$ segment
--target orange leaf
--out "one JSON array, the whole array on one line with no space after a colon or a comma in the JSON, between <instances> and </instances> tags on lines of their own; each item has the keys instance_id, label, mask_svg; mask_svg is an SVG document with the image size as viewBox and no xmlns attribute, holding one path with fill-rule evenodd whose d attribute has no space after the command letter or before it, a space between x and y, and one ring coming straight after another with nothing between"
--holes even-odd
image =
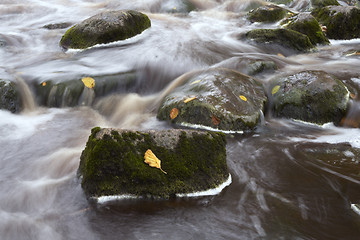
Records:
<instances>
[{"instance_id":1,"label":"orange leaf","mask_svg":"<svg viewBox=\"0 0 360 240\"><path fill-rule=\"evenodd\" d=\"M177 108L173 108L170 113L170 117L171 119L175 119L178 115L179 111Z\"/></svg>"},{"instance_id":2,"label":"orange leaf","mask_svg":"<svg viewBox=\"0 0 360 240\"><path fill-rule=\"evenodd\" d=\"M46 86L46 82L44 82L43 81L42 86Z\"/></svg>"},{"instance_id":3,"label":"orange leaf","mask_svg":"<svg viewBox=\"0 0 360 240\"><path fill-rule=\"evenodd\" d=\"M212 115L212 123L216 126L220 124L221 120L214 115Z\"/></svg>"},{"instance_id":4,"label":"orange leaf","mask_svg":"<svg viewBox=\"0 0 360 240\"><path fill-rule=\"evenodd\" d=\"M193 98L188 98L184 100L184 103L187 103L197 98L198 97L191 97Z\"/></svg>"}]
</instances>

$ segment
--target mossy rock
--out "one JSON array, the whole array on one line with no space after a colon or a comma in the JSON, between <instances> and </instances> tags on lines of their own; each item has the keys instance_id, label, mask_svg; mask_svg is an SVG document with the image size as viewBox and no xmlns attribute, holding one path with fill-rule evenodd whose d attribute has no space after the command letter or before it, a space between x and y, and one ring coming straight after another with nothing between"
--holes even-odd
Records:
<instances>
[{"instance_id":1,"label":"mossy rock","mask_svg":"<svg viewBox=\"0 0 360 240\"><path fill-rule=\"evenodd\" d=\"M333 76L322 71L305 71L282 77L277 77L271 80L268 93L270 104L271 102L273 114L277 117L281 117L295 119L318 124L323 124L329 122L333 122L337 125L346 113L349 103L349 92L344 84Z\"/></svg>"},{"instance_id":2,"label":"mossy rock","mask_svg":"<svg viewBox=\"0 0 360 240\"><path fill-rule=\"evenodd\" d=\"M245 36L246 38L255 42L259 44L270 45L275 45L287 48L292 50L296 52L307 52L314 47L311 43L310 39L306 35L293 30L285 29L255 29L246 33Z\"/></svg>"},{"instance_id":3,"label":"mossy rock","mask_svg":"<svg viewBox=\"0 0 360 240\"><path fill-rule=\"evenodd\" d=\"M169 198L179 194L208 190L216 187L226 181L229 175L226 162L226 142L225 135L220 133L185 130L142 131L144 132L115 129L102 129L98 127L93 129L81 157L78 173L82 178L81 186L88 197L129 194L140 196L151 197ZM149 148L161 162L161 170L150 166L144 162L144 154Z\"/></svg>"},{"instance_id":4,"label":"mossy rock","mask_svg":"<svg viewBox=\"0 0 360 240\"><path fill-rule=\"evenodd\" d=\"M332 5L336 6L340 5L338 1L336 0L311 0L311 4L313 8L320 8L328 6L332 6Z\"/></svg>"},{"instance_id":5,"label":"mossy rock","mask_svg":"<svg viewBox=\"0 0 360 240\"><path fill-rule=\"evenodd\" d=\"M257 60L258 61L253 61L248 64L245 70L245 74L253 76L259 74L269 72L273 72L278 69L278 68L277 64L273 61L269 61Z\"/></svg>"},{"instance_id":6,"label":"mossy rock","mask_svg":"<svg viewBox=\"0 0 360 240\"><path fill-rule=\"evenodd\" d=\"M289 11L279 6L273 4L269 4L269 5L259 7L259 8L252 10L248 13L248 19L252 22L263 22L267 23L279 21L285 17L286 17L288 13L291 13Z\"/></svg>"},{"instance_id":7,"label":"mossy rock","mask_svg":"<svg viewBox=\"0 0 360 240\"><path fill-rule=\"evenodd\" d=\"M238 131L251 130L255 128L259 122L267 100L263 87L256 79L242 74L233 70L220 68L215 68L204 71L201 71L187 79L184 84L178 87L165 97L158 111L157 119L168 121L177 125L185 125L189 126L198 125L197 127L208 129L208 127L220 130L229 131Z\"/></svg>"},{"instance_id":8,"label":"mossy rock","mask_svg":"<svg viewBox=\"0 0 360 240\"><path fill-rule=\"evenodd\" d=\"M162 12L171 13L188 13L192 11L196 10L196 6L190 1L186 0L171 0L169 1L164 1L164 2L161 7L160 11Z\"/></svg>"},{"instance_id":9,"label":"mossy rock","mask_svg":"<svg viewBox=\"0 0 360 240\"><path fill-rule=\"evenodd\" d=\"M285 20L286 23L285 27L286 29L290 29L304 34L308 36L310 41L313 45L322 44L329 44L329 41L323 33L319 23L318 22L310 13L300 13L296 15Z\"/></svg>"},{"instance_id":10,"label":"mossy rock","mask_svg":"<svg viewBox=\"0 0 360 240\"><path fill-rule=\"evenodd\" d=\"M314 10L312 13L316 18L322 25L326 26L327 30L327 34L328 38L333 39L351 39L360 37L360 9L356 7L350 6L328 6L323 8Z\"/></svg>"},{"instance_id":11,"label":"mossy rock","mask_svg":"<svg viewBox=\"0 0 360 240\"><path fill-rule=\"evenodd\" d=\"M0 79L0 109L8 110L9 111L13 113L20 112L22 108L21 99L20 93L19 92L15 83L7 80L4 80Z\"/></svg>"},{"instance_id":12,"label":"mossy rock","mask_svg":"<svg viewBox=\"0 0 360 240\"><path fill-rule=\"evenodd\" d=\"M50 107L72 107L80 105L91 105L95 99L117 92L125 92L135 87L137 77L134 72L125 72L127 73L122 73L110 75L91 76L95 81L95 85L93 89L89 89L85 88L82 78L72 80L68 80L57 83L52 80L47 80L40 83L35 83L34 87L36 100L39 105Z\"/></svg>"},{"instance_id":13,"label":"mossy rock","mask_svg":"<svg viewBox=\"0 0 360 240\"><path fill-rule=\"evenodd\" d=\"M147 15L133 10L126 11L111 11L98 14L85 20L69 29L63 36L60 42L61 46L66 49L70 48L77 49L84 49L97 44L104 44L116 41L127 39L143 32L143 31L151 26L151 22Z\"/></svg>"}]
</instances>

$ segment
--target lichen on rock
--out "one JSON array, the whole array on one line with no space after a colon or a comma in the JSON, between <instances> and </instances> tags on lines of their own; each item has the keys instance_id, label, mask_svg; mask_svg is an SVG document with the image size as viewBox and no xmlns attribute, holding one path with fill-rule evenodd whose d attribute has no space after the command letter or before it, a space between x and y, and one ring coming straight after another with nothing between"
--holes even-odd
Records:
<instances>
[{"instance_id":1,"label":"lichen on rock","mask_svg":"<svg viewBox=\"0 0 360 240\"><path fill-rule=\"evenodd\" d=\"M98 127L93 129L82 155L78 172L82 179L82 187L87 197L97 197L107 195L115 195L130 194L138 196L168 198L172 197L179 193L188 193L210 189L219 185L225 181L229 175L226 162L225 135L221 133L186 130L141 131L135 131L116 129L102 129ZM161 161L161 167L168 174L164 174L160 169L151 167L144 162L144 153L150 149Z\"/></svg>"},{"instance_id":2,"label":"lichen on rock","mask_svg":"<svg viewBox=\"0 0 360 240\"><path fill-rule=\"evenodd\" d=\"M147 15L137 11L128 10L126 11L110 11L101 13L89 18L78 24L70 28L63 36L60 42L61 46L66 49L70 48L79 49L84 49L97 44L104 44L129 38L141 33L152 25Z\"/></svg>"},{"instance_id":3,"label":"lichen on rock","mask_svg":"<svg viewBox=\"0 0 360 240\"><path fill-rule=\"evenodd\" d=\"M207 127L219 130L230 131L241 131L254 129L260 121L265 105L267 99L263 87L259 81L254 78L247 76L233 70L220 68L214 68L205 71L201 71L188 79L185 83L175 89L163 99L162 103L158 111L157 119L168 121L175 124L191 126L196 125L201 128L207 129ZM174 109L178 109L178 114L172 116L171 114ZM194 98L191 102L184 101L189 98Z\"/></svg>"},{"instance_id":4,"label":"lichen on rock","mask_svg":"<svg viewBox=\"0 0 360 240\"><path fill-rule=\"evenodd\" d=\"M271 109L276 117L281 117L295 119L318 124L323 124L328 122L332 122L338 124L347 111L349 102L349 92L345 85L339 80L333 76L322 71L303 71L293 74L271 79L268 91L269 100L272 106Z\"/></svg>"}]
</instances>

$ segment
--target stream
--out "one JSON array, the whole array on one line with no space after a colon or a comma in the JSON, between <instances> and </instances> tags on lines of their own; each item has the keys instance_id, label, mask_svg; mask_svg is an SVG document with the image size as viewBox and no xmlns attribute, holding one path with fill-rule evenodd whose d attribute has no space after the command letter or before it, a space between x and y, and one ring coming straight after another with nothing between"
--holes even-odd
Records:
<instances>
[{"instance_id":1,"label":"stream","mask_svg":"<svg viewBox=\"0 0 360 240\"><path fill-rule=\"evenodd\" d=\"M271 239L360 239L360 217L351 208L351 204L360 202L360 129L345 126L339 127L329 123L321 126L290 120L273 118L269 113L254 132L227 136L227 161L233 182L218 195L193 198L179 198L168 200L129 200L94 206L85 197L76 174L82 151L94 126L140 130L173 128L170 124L157 120L155 111L158 101L186 73L211 67L227 67L242 72L241 58L245 57L274 61L280 68L275 71L266 71L254 77L265 83L275 75L303 70L322 70L332 74L351 86L350 91L357 95L360 88L360 56L348 54L359 50L360 40L332 40L330 45L317 47L316 51L304 54L273 53L240 39L239 35L259 26L246 20L248 8L254 0L192 0L199 10L184 14L168 13L180 1L150 0L0 0L0 78L21 82L24 110L16 115L0 109L0 239L26 240L99 239ZM63 51L59 46L60 38L70 26L103 11L130 9L142 11L149 16L152 26L141 34L129 39L80 51L76 50ZM116 75L125 72L136 72L136 83L130 88L102 98L91 105L83 104L75 107L49 108L35 104L32 86L50 80L57 82L88 76ZM355 97L347 117L353 122L360 119L360 104ZM310 2L298 0L289 6L292 11L302 11ZM43 28L46 24L66 23L69 27L57 29ZM266 24L267 28L276 28L277 24Z\"/></svg>"}]
</instances>

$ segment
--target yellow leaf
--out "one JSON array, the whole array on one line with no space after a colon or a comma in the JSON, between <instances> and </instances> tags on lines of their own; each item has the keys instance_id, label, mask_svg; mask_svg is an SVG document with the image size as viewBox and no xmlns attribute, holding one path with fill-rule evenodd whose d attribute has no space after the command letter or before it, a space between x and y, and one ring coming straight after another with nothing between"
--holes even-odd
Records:
<instances>
[{"instance_id":1,"label":"yellow leaf","mask_svg":"<svg viewBox=\"0 0 360 240\"><path fill-rule=\"evenodd\" d=\"M90 89L95 87L95 80L93 78L89 77L86 77L82 78L82 81L86 87L90 88Z\"/></svg>"},{"instance_id":2,"label":"yellow leaf","mask_svg":"<svg viewBox=\"0 0 360 240\"><path fill-rule=\"evenodd\" d=\"M283 54L279 53L278 52L277 56L285 58L285 56Z\"/></svg>"},{"instance_id":3,"label":"yellow leaf","mask_svg":"<svg viewBox=\"0 0 360 240\"><path fill-rule=\"evenodd\" d=\"M240 99L246 102L247 100L248 99L244 96L242 95L238 96L240 97Z\"/></svg>"},{"instance_id":4,"label":"yellow leaf","mask_svg":"<svg viewBox=\"0 0 360 240\"><path fill-rule=\"evenodd\" d=\"M184 100L184 103L187 103L197 98L198 97L191 97L193 98L188 98Z\"/></svg>"},{"instance_id":5,"label":"yellow leaf","mask_svg":"<svg viewBox=\"0 0 360 240\"><path fill-rule=\"evenodd\" d=\"M189 85L192 85L200 82L202 80L197 80L193 82Z\"/></svg>"},{"instance_id":6,"label":"yellow leaf","mask_svg":"<svg viewBox=\"0 0 360 240\"><path fill-rule=\"evenodd\" d=\"M179 111L177 108L173 108L170 113L170 117L171 119L175 119L178 115Z\"/></svg>"},{"instance_id":7,"label":"yellow leaf","mask_svg":"<svg viewBox=\"0 0 360 240\"><path fill-rule=\"evenodd\" d=\"M276 94L280 88L280 87L281 86L277 85L273 87L272 92L271 90L272 95Z\"/></svg>"},{"instance_id":8,"label":"yellow leaf","mask_svg":"<svg viewBox=\"0 0 360 240\"><path fill-rule=\"evenodd\" d=\"M145 159L144 162L148 164L149 164L150 167L155 167L159 169L164 173L167 174L166 172L161 169L161 162L149 148L145 153L144 158Z\"/></svg>"}]
</instances>

